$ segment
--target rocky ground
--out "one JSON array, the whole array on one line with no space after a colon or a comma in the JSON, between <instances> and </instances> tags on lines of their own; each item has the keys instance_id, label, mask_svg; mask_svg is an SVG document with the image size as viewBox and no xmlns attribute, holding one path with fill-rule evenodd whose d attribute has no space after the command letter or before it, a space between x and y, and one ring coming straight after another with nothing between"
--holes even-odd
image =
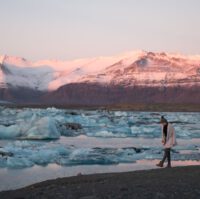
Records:
<instances>
[{"instance_id":1,"label":"rocky ground","mask_svg":"<svg viewBox=\"0 0 200 199\"><path fill-rule=\"evenodd\" d=\"M200 198L200 166L189 166L185 167L178 167L169 169L165 168L152 170L128 172L124 173L97 174L89 175L79 175L74 177L50 180L32 185L18 190L1 192L0 197L2 199L22 199L35 198L39 199L54 198L58 199L62 198L73 199L97 199L101 198L110 199L131 199L135 198L144 199L188 199L196 199Z\"/></svg>"}]
</instances>

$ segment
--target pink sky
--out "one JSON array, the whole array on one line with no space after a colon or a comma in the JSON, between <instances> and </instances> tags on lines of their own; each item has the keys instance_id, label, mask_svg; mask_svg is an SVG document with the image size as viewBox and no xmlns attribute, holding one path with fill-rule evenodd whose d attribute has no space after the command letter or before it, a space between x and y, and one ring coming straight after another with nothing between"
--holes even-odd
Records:
<instances>
[{"instance_id":1,"label":"pink sky","mask_svg":"<svg viewBox=\"0 0 200 199\"><path fill-rule=\"evenodd\" d=\"M0 48L0 54L7 54L25 57L31 60L48 59L72 59L85 57L104 56L108 56L132 50L140 49L151 51L157 51L178 52L188 54L200 54L200 28L199 24L200 14L199 10L200 4L200 0L170 0L166 1L156 0L127 0L123 1L119 0L66 0L19 0L15 1L11 0L0 0L1 9L0 16L1 29L0 34L1 43Z\"/></svg>"}]
</instances>

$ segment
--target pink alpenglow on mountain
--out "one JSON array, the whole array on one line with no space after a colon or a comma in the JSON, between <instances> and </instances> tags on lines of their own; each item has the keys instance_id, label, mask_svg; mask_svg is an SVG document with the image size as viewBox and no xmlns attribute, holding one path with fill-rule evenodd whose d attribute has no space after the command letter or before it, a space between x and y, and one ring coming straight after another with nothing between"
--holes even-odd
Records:
<instances>
[{"instance_id":1,"label":"pink alpenglow on mountain","mask_svg":"<svg viewBox=\"0 0 200 199\"><path fill-rule=\"evenodd\" d=\"M108 93L113 91L118 92L120 96L128 92L134 92L133 88L145 97L144 93L145 89L153 89L155 94L157 88L159 91L163 90L170 96L178 94L180 98L179 89L199 89L200 83L200 56L186 56L177 54L161 53L157 53L142 51L135 51L116 56L108 57L100 57L85 59L81 59L69 61L46 60L34 62L28 61L23 58L7 56L0 56L0 87L1 89L0 96L2 100L7 100L9 97L11 101L16 98L13 92L19 89L32 90L36 93L43 93L41 99L46 100L44 93L54 93L55 96L62 91L62 96L68 100L70 96L68 93L72 85L74 85L77 91L82 88L85 94L88 92L93 92L95 97L97 90L107 87ZM120 87L125 89L124 93L115 90ZM155 100L159 101L159 97L155 97L150 100ZM9 90L5 94L5 89ZM75 90L72 95L76 95ZM169 92L165 90L169 88ZM4 94L1 90L4 89ZM13 101L20 101L18 99ZM25 102L22 98L21 101ZM63 91L66 86L67 88Z\"/></svg>"}]
</instances>

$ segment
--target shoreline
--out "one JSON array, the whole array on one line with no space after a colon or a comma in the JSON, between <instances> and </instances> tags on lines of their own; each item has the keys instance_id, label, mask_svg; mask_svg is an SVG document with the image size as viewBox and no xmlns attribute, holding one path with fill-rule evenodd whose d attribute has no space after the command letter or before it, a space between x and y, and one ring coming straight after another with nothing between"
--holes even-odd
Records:
<instances>
[{"instance_id":1,"label":"shoreline","mask_svg":"<svg viewBox=\"0 0 200 199\"><path fill-rule=\"evenodd\" d=\"M163 168L159 169L143 170L127 172L81 175L81 174L72 177L58 178L54 180L49 180L31 185L20 189L0 192L0 199L25 198L80 198L84 199L109 198L139 198L143 199L150 198L198 198L200 195L200 166L182 166L180 167L175 167L168 169Z\"/></svg>"},{"instance_id":2,"label":"shoreline","mask_svg":"<svg viewBox=\"0 0 200 199\"><path fill-rule=\"evenodd\" d=\"M123 163L108 165L97 165L99 164L87 165L65 166L55 164L50 164L46 166L42 166L36 165L32 167L20 169L19 168L13 169L15 168L6 168L0 169L0 178L4 180L0 182L0 191L9 191L19 189L38 183L49 180L53 180L53 179L69 177L76 176L81 173L83 175L100 174L111 173L115 173L132 172L140 170L145 170L158 169L160 168L155 165L161 160L158 159L154 160L137 160L136 162L128 163ZM194 160L186 160L184 161L172 161L172 167L193 166L200 166L200 161Z\"/></svg>"},{"instance_id":3,"label":"shoreline","mask_svg":"<svg viewBox=\"0 0 200 199\"><path fill-rule=\"evenodd\" d=\"M72 105L44 104L0 104L0 106L3 106L9 108L40 108L42 109L54 107L58 109L62 109L77 110L81 109L84 110L96 110L115 111L130 111L149 112L200 112L200 104L187 104L159 103L151 103L147 104L123 104L103 105L93 105L89 106L85 105Z\"/></svg>"}]
</instances>

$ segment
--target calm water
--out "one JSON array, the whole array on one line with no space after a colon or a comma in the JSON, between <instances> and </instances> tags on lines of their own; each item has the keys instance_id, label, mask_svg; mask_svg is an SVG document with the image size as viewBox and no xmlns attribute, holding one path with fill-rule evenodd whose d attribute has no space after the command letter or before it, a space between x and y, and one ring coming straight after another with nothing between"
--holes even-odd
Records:
<instances>
[{"instance_id":1,"label":"calm water","mask_svg":"<svg viewBox=\"0 0 200 199\"><path fill-rule=\"evenodd\" d=\"M161 134L161 128L158 124L161 115L165 115L168 120L173 123L178 141L178 145L172 150L172 157L174 165L200 164L200 113L183 113L177 112L173 113L110 111L58 110L54 108L42 109L11 109L0 107L0 152L6 156L0 156L0 175L1 179L0 190L22 187L22 186L48 179L59 177L76 175L81 172L87 174L100 172L123 171L155 168L155 164L162 156L162 147L160 142Z\"/></svg>"}]
</instances>

